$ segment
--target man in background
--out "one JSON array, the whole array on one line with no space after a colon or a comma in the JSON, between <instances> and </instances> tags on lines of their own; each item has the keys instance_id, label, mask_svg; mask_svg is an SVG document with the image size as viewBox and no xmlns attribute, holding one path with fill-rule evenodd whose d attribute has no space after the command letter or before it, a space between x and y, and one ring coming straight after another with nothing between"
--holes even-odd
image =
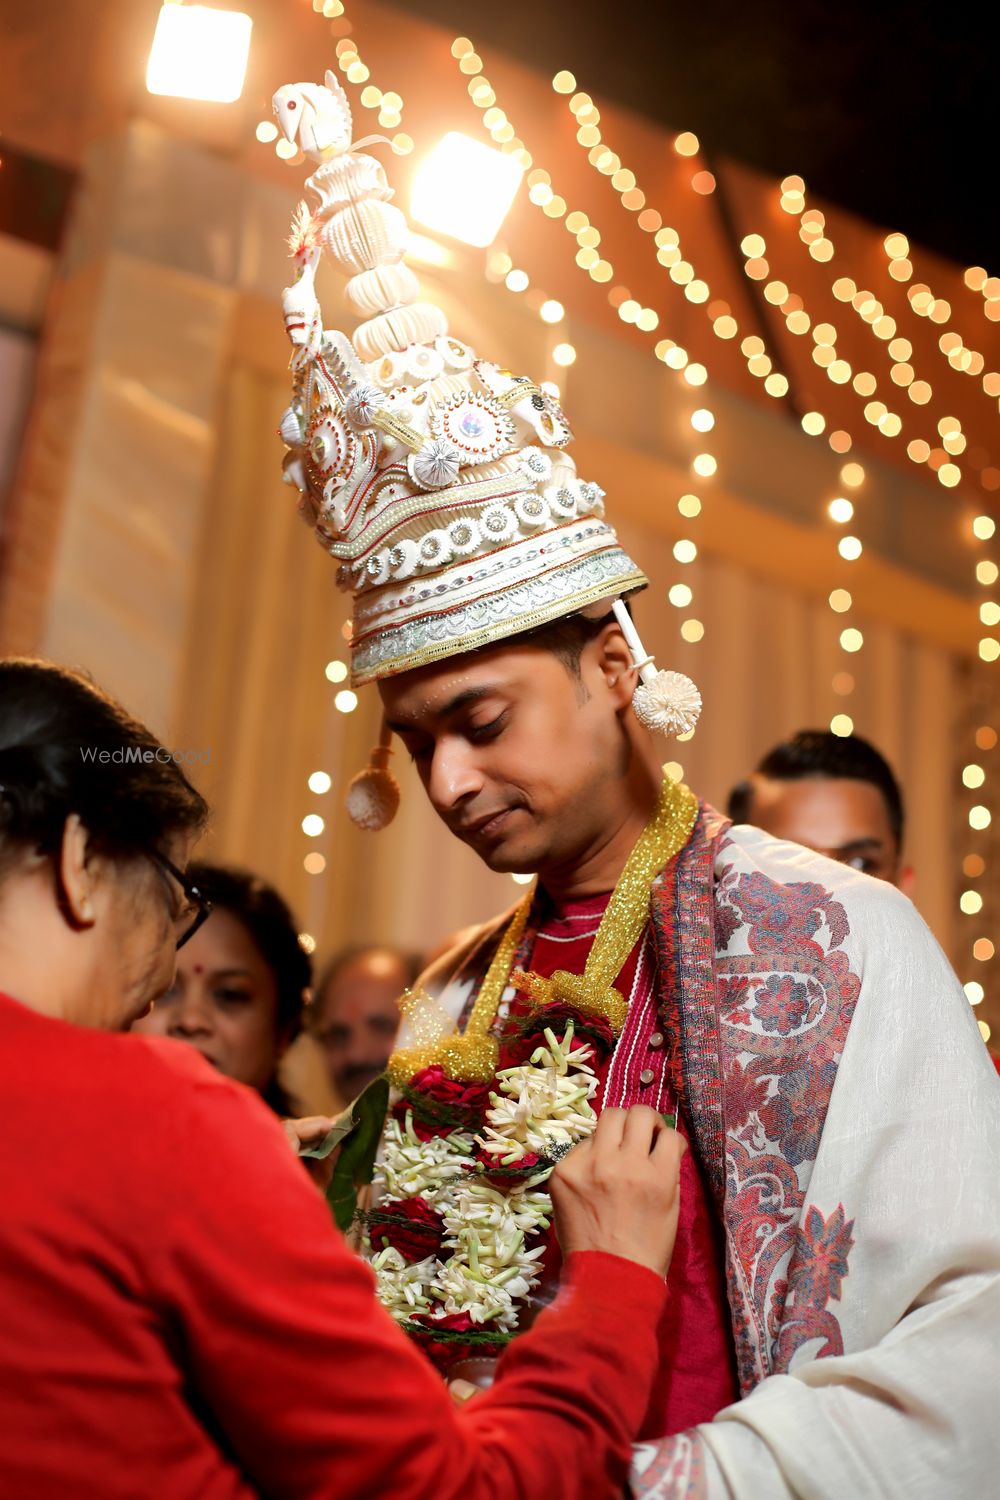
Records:
<instances>
[{"instance_id":1,"label":"man in background","mask_svg":"<svg viewBox=\"0 0 1000 1500\"><path fill-rule=\"evenodd\" d=\"M857 735L838 736L829 731L803 730L769 750L752 774L731 790L727 811L735 823L751 824L780 839L800 844L860 871L891 882L907 894L913 894L914 874L903 862L904 805L898 781L886 760L869 742Z\"/></svg>"},{"instance_id":2,"label":"man in background","mask_svg":"<svg viewBox=\"0 0 1000 1500\"><path fill-rule=\"evenodd\" d=\"M328 964L316 986L311 1007L310 1029L322 1052L332 1088L343 1103L351 1101L386 1068L400 1022L398 1003L403 991L413 983L421 966L419 958L388 946L357 946L341 950Z\"/></svg>"}]
</instances>

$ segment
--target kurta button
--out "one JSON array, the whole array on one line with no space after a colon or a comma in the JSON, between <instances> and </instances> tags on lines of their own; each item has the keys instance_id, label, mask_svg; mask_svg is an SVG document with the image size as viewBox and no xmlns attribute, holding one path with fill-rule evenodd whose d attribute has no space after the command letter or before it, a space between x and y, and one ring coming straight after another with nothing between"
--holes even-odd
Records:
<instances>
[{"instance_id":1,"label":"kurta button","mask_svg":"<svg viewBox=\"0 0 1000 1500\"><path fill-rule=\"evenodd\" d=\"M654 1073L652 1069L647 1068L642 1071L639 1076L640 1085L646 1086L650 1085L654 1080Z\"/></svg>"},{"instance_id":2,"label":"kurta button","mask_svg":"<svg viewBox=\"0 0 1000 1500\"><path fill-rule=\"evenodd\" d=\"M654 1032L649 1039L649 1044L650 1048L657 1049L661 1048L664 1043L664 1035L660 1032Z\"/></svg>"}]
</instances>

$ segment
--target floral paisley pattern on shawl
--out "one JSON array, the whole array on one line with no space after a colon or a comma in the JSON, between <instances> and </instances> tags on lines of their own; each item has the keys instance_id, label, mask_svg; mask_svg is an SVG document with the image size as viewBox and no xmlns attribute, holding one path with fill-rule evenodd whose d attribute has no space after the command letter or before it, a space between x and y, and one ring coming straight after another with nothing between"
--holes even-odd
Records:
<instances>
[{"instance_id":1,"label":"floral paisley pattern on shawl","mask_svg":"<svg viewBox=\"0 0 1000 1500\"><path fill-rule=\"evenodd\" d=\"M758 870L740 870L738 853L725 837L726 821L706 807L682 856L675 911L654 910L658 940L676 953L674 980L662 998L679 1049L685 1096L726 1224L729 1292L741 1386L744 1395L768 1374L786 1372L796 1354L808 1344L812 1358L844 1352L839 1324L828 1304L838 1299L854 1237L842 1205L828 1218L805 1201L829 1102L861 983L842 948L850 930L843 904L816 882L780 883ZM712 973L706 972L705 943L714 946Z\"/></svg>"},{"instance_id":2,"label":"floral paisley pattern on shawl","mask_svg":"<svg viewBox=\"0 0 1000 1500\"><path fill-rule=\"evenodd\" d=\"M704 1451L699 1440L686 1433L676 1434L671 1444L639 1446L636 1451L635 1472L641 1472L644 1492L655 1488L662 1494L690 1496L692 1500L699 1500L705 1493Z\"/></svg>"}]
</instances>

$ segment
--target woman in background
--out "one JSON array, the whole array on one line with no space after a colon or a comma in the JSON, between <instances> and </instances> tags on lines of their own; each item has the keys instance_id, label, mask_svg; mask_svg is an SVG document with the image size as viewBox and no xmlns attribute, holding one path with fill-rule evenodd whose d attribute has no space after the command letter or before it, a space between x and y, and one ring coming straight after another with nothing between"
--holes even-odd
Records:
<instances>
[{"instance_id":1,"label":"woman in background","mask_svg":"<svg viewBox=\"0 0 1000 1500\"><path fill-rule=\"evenodd\" d=\"M300 1031L312 975L311 961L301 944L293 915L277 891L260 878L244 870L201 862L189 866L188 877L211 904L211 914L178 954L175 983L133 1030L146 1035L166 1036L191 1044L221 1073L256 1090L277 1114L285 1116L295 1112L277 1076L282 1056Z\"/></svg>"}]
</instances>

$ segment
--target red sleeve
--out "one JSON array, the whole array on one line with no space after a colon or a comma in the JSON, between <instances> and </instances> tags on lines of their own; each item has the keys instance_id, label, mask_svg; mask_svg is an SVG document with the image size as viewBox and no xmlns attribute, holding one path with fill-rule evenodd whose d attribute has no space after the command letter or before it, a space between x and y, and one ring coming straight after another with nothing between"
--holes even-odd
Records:
<instances>
[{"instance_id":1,"label":"red sleeve","mask_svg":"<svg viewBox=\"0 0 1000 1500\"><path fill-rule=\"evenodd\" d=\"M185 1372L253 1483L275 1500L525 1500L603 1500L623 1492L631 1441L640 1428L657 1363L656 1329L666 1293L662 1279L630 1262L596 1252L570 1257L564 1291L502 1358L494 1389L457 1410L439 1377L375 1301L372 1273L346 1246L276 1123L245 1090L199 1083L194 1106L176 1126L175 1147L164 1169L161 1202L165 1214L153 1291L179 1335Z\"/></svg>"}]
</instances>

